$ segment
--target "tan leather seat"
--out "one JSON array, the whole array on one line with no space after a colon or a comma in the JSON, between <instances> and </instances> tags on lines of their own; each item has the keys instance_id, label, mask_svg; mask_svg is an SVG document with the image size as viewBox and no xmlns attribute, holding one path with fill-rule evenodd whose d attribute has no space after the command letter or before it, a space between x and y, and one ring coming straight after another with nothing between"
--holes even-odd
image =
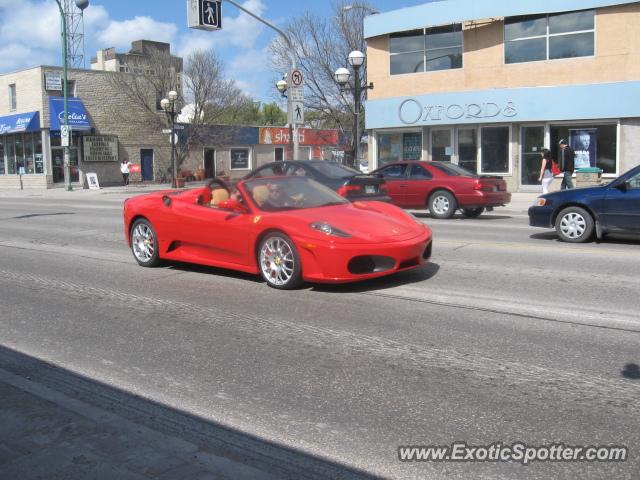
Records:
<instances>
[{"instance_id":1,"label":"tan leather seat","mask_svg":"<svg viewBox=\"0 0 640 480\"><path fill-rule=\"evenodd\" d=\"M270 195L269 188L265 185L258 185L253 188L252 192L252 196L255 203L260 207L266 202Z\"/></svg>"},{"instance_id":2,"label":"tan leather seat","mask_svg":"<svg viewBox=\"0 0 640 480\"><path fill-rule=\"evenodd\" d=\"M225 201L229 199L229 192L225 189L221 188L217 188L212 190L211 194L211 198L210 205L212 206L216 206L221 202Z\"/></svg>"}]
</instances>

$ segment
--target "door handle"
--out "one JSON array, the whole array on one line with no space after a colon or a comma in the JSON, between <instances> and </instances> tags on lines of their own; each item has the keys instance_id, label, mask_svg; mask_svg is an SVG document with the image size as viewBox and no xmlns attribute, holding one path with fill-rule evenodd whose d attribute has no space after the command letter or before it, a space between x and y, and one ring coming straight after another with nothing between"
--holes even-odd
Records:
<instances>
[{"instance_id":1,"label":"door handle","mask_svg":"<svg viewBox=\"0 0 640 480\"><path fill-rule=\"evenodd\" d=\"M406 188L409 186L406 184L403 184L399 185L399 188Z\"/></svg>"}]
</instances>

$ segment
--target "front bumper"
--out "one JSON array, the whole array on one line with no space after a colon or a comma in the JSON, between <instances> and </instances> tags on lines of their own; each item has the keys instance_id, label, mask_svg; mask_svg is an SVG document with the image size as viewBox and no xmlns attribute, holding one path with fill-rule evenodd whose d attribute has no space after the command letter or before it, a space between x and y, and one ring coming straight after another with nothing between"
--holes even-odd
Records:
<instances>
[{"instance_id":1,"label":"front bumper","mask_svg":"<svg viewBox=\"0 0 640 480\"><path fill-rule=\"evenodd\" d=\"M426 263L431 253L432 232L427 230L414 238L397 242L378 244L353 244L333 242L320 243L303 239L296 239L302 263L302 270L303 278L307 281L323 283L344 282L352 282L385 276L400 271L416 268ZM387 257L393 260L382 269L366 273L353 273L349 267L350 262L357 257Z\"/></svg>"},{"instance_id":2,"label":"front bumper","mask_svg":"<svg viewBox=\"0 0 640 480\"><path fill-rule=\"evenodd\" d=\"M528 209L529 223L530 226L546 228L552 228L554 227L552 219L553 209L549 207L543 206L532 206Z\"/></svg>"}]
</instances>

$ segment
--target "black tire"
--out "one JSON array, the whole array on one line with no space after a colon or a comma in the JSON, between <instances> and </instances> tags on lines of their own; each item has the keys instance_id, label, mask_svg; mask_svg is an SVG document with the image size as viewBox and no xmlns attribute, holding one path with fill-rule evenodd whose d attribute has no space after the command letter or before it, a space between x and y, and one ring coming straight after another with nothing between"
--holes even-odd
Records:
<instances>
[{"instance_id":1,"label":"black tire","mask_svg":"<svg viewBox=\"0 0 640 480\"><path fill-rule=\"evenodd\" d=\"M457 209L457 202L454 196L446 190L440 190L433 193L429 198L428 203L428 207L432 217L440 219L447 219L452 217Z\"/></svg>"},{"instance_id":2,"label":"black tire","mask_svg":"<svg viewBox=\"0 0 640 480\"><path fill-rule=\"evenodd\" d=\"M257 260L261 275L268 285L273 288L285 290L295 289L301 286L303 282L300 257L292 240L285 234L281 232L272 232L265 236L260 243L257 252Z\"/></svg>"},{"instance_id":3,"label":"black tire","mask_svg":"<svg viewBox=\"0 0 640 480\"><path fill-rule=\"evenodd\" d=\"M158 241L157 236L153 227L149 221L145 219L138 219L133 224L130 232L131 248L134 257L139 265L146 267L154 267L159 265L161 261L159 254Z\"/></svg>"},{"instance_id":4,"label":"black tire","mask_svg":"<svg viewBox=\"0 0 640 480\"><path fill-rule=\"evenodd\" d=\"M461 209L462 214L466 217L469 218L476 218L480 216L484 211L484 207L480 207L476 208L467 208Z\"/></svg>"},{"instance_id":5,"label":"black tire","mask_svg":"<svg viewBox=\"0 0 640 480\"><path fill-rule=\"evenodd\" d=\"M555 228L559 238L563 241L571 243L581 243L589 241L593 236L595 228L594 220L590 213L584 209L576 206L564 208L558 215L555 222Z\"/></svg>"}]
</instances>

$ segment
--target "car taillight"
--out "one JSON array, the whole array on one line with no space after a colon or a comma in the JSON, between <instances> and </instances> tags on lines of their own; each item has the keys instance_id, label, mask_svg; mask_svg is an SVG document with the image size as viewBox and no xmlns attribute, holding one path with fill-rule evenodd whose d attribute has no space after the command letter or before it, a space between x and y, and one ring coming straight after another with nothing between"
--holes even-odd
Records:
<instances>
[{"instance_id":1,"label":"car taillight","mask_svg":"<svg viewBox=\"0 0 640 480\"><path fill-rule=\"evenodd\" d=\"M337 193L341 196L345 197L347 196L349 192L357 192L361 191L361 186L357 185L342 185L337 191Z\"/></svg>"}]
</instances>

